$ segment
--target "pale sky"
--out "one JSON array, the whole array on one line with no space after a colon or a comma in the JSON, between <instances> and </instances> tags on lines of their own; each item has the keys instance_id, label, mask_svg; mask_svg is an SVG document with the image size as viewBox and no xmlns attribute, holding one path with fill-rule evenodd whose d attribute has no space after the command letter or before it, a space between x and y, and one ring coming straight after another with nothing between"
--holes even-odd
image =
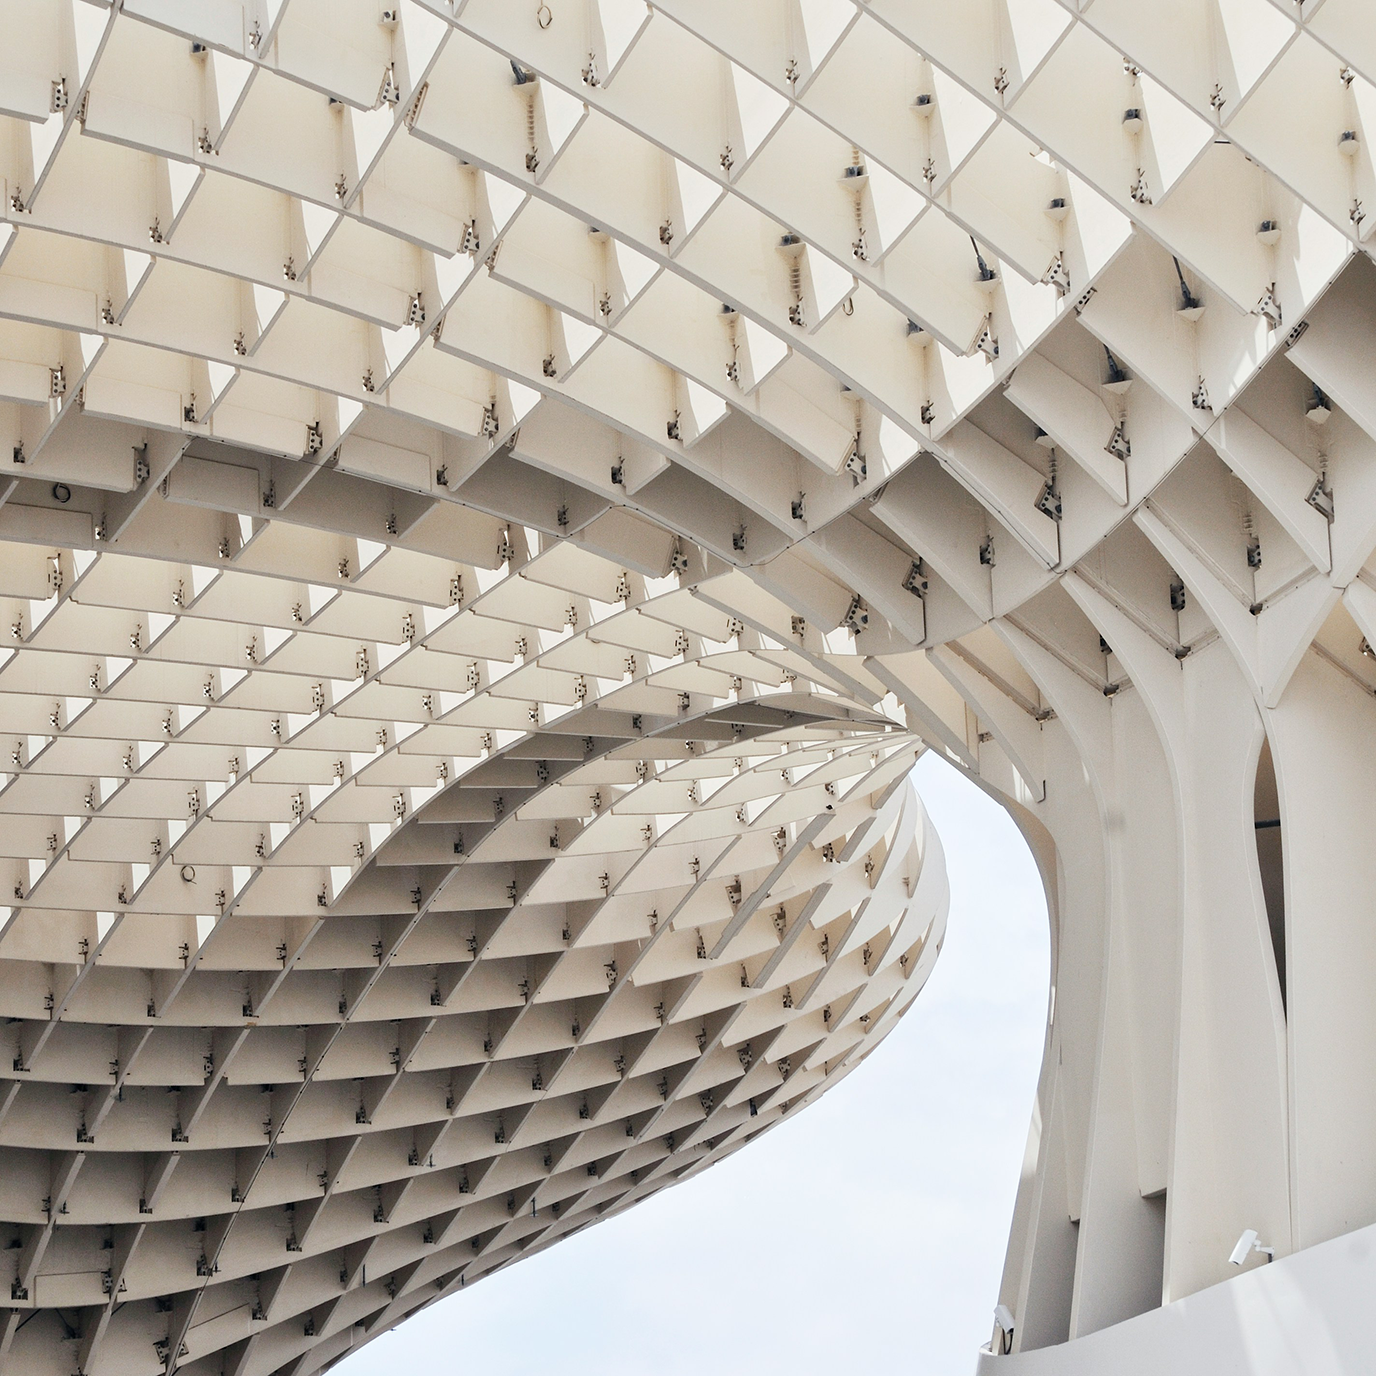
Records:
<instances>
[{"instance_id":1,"label":"pale sky","mask_svg":"<svg viewBox=\"0 0 1376 1376\"><path fill-rule=\"evenodd\" d=\"M517 1376L699 1376L703 1372L772 1376L826 1376L855 1371L901 1371L910 1376L968 1376L989 1334L1041 1054L1048 985L1048 936L1043 894L1032 858L1006 814L955 770L928 753L913 774L945 847L953 894L947 940L928 984L898 1026L867 1061L817 1103L717 1166L429 1308L334 1368L342 1376L486 1372Z\"/></svg>"}]
</instances>

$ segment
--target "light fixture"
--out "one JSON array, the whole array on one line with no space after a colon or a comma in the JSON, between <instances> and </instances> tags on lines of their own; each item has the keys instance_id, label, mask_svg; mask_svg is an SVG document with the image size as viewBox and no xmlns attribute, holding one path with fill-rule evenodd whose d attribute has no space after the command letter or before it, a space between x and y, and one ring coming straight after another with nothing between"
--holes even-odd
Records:
<instances>
[{"instance_id":1,"label":"light fixture","mask_svg":"<svg viewBox=\"0 0 1376 1376\"><path fill-rule=\"evenodd\" d=\"M1106 381L1102 384L1105 390L1118 395L1126 394L1131 388L1132 380L1123 369L1109 349L1105 345L1105 352L1108 364L1109 375Z\"/></svg>"},{"instance_id":2,"label":"light fixture","mask_svg":"<svg viewBox=\"0 0 1376 1376\"><path fill-rule=\"evenodd\" d=\"M1259 1243L1257 1230L1247 1229L1242 1233L1229 1258L1231 1264L1241 1266L1253 1252L1264 1254L1269 1262L1274 1259L1274 1249Z\"/></svg>"},{"instance_id":3,"label":"light fixture","mask_svg":"<svg viewBox=\"0 0 1376 1376\"><path fill-rule=\"evenodd\" d=\"M1007 1305L999 1303L994 1310L994 1317L995 1323L1000 1332L1000 1348L999 1355L1007 1355L1011 1349L1011 1343L1016 1324L1016 1319Z\"/></svg>"},{"instance_id":4,"label":"light fixture","mask_svg":"<svg viewBox=\"0 0 1376 1376\"><path fill-rule=\"evenodd\" d=\"M1197 321L1203 315L1205 307L1203 301L1192 294L1184 276L1178 258L1173 257L1173 261L1178 277L1183 305L1177 308L1177 314L1191 322Z\"/></svg>"},{"instance_id":5,"label":"light fixture","mask_svg":"<svg viewBox=\"0 0 1376 1376\"><path fill-rule=\"evenodd\" d=\"M996 288L998 281L998 275L995 269L991 268L983 257L973 236L971 236L971 243L976 255L978 274L976 280L977 285L990 294Z\"/></svg>"},{"instance_id":6,"label":"light fixture","mask_svg":"<svg viewBox=\"0 0 1376 1376\"><path fill-rule=\"evenodd\" d=\"M1329 420L1332 410L1330 401L1319 388L1315 387L1310 401L1305 412L1306 418L1309 422L1317 426L1322 426Z\"/></svg>"},{"instance_id":7,"label":"light fixture","mask_svg":"<svg viewBox=\"0 0 1376 1376\"><path fill-rule=\"evenodd\" d=\"M1281 236L1280 225L1275 220L1266 219L1261 221L1256 232L1256 238L1261 244L1270 246L1277 243Z\"/></svg>"},{"instance_id":8,"label":"light fixture","mask_svg":"<svg viewBox=\"0 0 1376 1376\"><path fill-rule=\"evenodd\" d=\"M933 96L929 93L921 93L916 96L913 107L920 116L929 117L936 108Z\"/></svg>"},{"instance_id":9,"label":"light fixture","mask_svg":"<svg viewBox=\"0 0 1376 1376\"><path fill-rule=\"evenodd\" d=\"M1145 126L1139 107L1131 107L1124 110L1122 121L1122 126L1125 131L1134 134L1140 133Z\"/></svg>"},{"instance_id":10,"label":"light fixture","mask_svg":"<svg viewBox=\"0 0 1376 1376\"><path fill-rule=\"evenodd\" d=\"M1338 146L1339 152L1350 158L1356 158L1360 148L1360 141L1356 131L1349 129L1342 132L1339 137Z\"/></svg>"},{"instance_id":11,"label":"light fixture","mask_svg":"<svg viewBox=\"0 0 1376 1376\"><path fill-rule=\"evenodd\" d=\"M1047 216L1054 221L1062 221L1068 216L1068 205L1065 197L1055 197L1050 200L1046 209Z\"/></svg>"}]
</instances>

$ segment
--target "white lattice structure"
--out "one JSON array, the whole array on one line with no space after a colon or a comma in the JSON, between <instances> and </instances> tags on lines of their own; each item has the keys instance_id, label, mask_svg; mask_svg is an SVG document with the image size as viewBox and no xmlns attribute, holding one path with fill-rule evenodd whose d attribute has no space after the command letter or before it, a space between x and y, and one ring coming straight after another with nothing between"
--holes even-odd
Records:
<instances>
[{"instance_id":1,"label":"white lattice structure","mask_svg":"<svg viewBox=\"0 0 1376 1376\"><path fill-rule=\"evenodd\" d=\"M77 1370L153 1371L175 1342L185 1369L311 1369L430 1300L710 1163L821 1090L867 1053L924 981L945 923L942 865L921 866L910 740L807 664L671 579L647 580L566 542L531 551L522 532L492 526L488 562L509 539L512 557L492 571L393 546L330 587L285 577L312 532L277 520L219 568L105 554L49 563L42 548L10 549L40 597L14 606L26 632L7 654L7 725L32 725L5 796L9 835L2 956L9 1051L0 1099L14 1370L59 1372L72 1362L63 1334L78 1330ZM55 567L61 596L41 598Z\"/></svg>"},{"instance_id":2,"label":"white lattice structure","mask_svg":"<svg viewBox=\"0 0 1376 1376\"><path fill-rule=\"evenodd\" d=\"M1155 1313L1215 1371L1228 1295L1295 1290L1340 1325L1326 1243L1376 1221L1376 953L1369 928L1376 765L1376 267L1376 22L1365 0L398 0L4 0L0 7L0 587L12 633L0 671L1 811L0 1007L9 1048L0 1063L0 1369L44 1376L310 1376L413 1310L728 1153L855 1066L919 989L940 946L947 900L939 851L904 776L926 743L1005 800L1038 855L1051 906L1054 964L1046 1058L987 1367L1057 1374L1166 1360L1142 1327ZM1214 1292L1244 1229L1284 1262Z\"/></svg>"}]
</instances>

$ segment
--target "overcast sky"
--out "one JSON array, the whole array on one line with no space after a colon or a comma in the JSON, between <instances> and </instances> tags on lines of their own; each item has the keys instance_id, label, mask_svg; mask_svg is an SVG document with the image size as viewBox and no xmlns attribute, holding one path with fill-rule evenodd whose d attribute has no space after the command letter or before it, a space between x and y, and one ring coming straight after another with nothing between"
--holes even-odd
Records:
<instances>
[{"instance_id":1,"label":"overcast sky","mask_svg":"<svg viewBox=\"0 0 1376 1376\"><path fill-rule=\"evenodd\" d=\"M989 1333L1038 1069L1046 1008L1048 944L1044 899L1032 859L1005 813L933 753L919 761L914 777L944 843L953 892L948 937L929 983L896 1029L860 1068L809 1108L716 1167L436 1305L366 1347L335 1369L342 1376L427 1376L431 1373L490 1372L518 1376L699 1376L704 1371L770 1376L832 1376L839 1371L902 1371L913 1376L966 1376Z\"/></svg>"}]
</instances>

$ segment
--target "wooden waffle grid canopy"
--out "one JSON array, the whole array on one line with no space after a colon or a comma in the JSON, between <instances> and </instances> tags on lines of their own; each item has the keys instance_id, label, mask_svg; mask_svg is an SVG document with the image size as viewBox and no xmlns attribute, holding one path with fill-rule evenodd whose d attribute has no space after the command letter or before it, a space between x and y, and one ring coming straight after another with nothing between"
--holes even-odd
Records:
<instances>
[{"instance_id":1,"label":"wooden waffle grid canopy","mask_svg":"<svg viewBox=\"0 0 1376 1376\"><path fill-rule=\"evenodd\" d=\"M144 1372L163 1366L174 1339L183 1369L313 1369L427 1302L717 1160L813 1097L864 1057L922 985L940 944L946 906L942 864L909 784L913 738L855 700L849 683L812 678L803 658L669 579L644 579L574 545L502 528L510 557L493 571L380 545L365 570L320 586L255 561L279 533L287 566L301 558L313 532L279 519L234 557L214 566L6 546L38 597L11 605L27 627L0 674L18 761L0 798L10 830L0 948L8 1052L0 1097L13 1342L8 1359L36 1372L71 1364L67 1330L78 1333L80 1370ZM156 511L164 527L182 513L171 498Z\"/></svg>"},{"instance_id":2,"label":"wooden waffle grid canopy","mask_svg":"<svg viewBox=\"0 0 1376 1376\"><path fill-rule=\"evenodd\" d=\"M941 943L947 898L939 851L904 776L930 743L1008 802L1037 848L1050 893L1057 968L1034 1189L1021 1196L1003 1291L1018 1347L1057 1342L1218 1280L1216 1238L1268 1220L1282 1252L1353 1226L1372 1140L1365 1098L1285 1075L1286 1057L1375 1069L1361 1019L1306 1019L1351 944L1306 940L1302 913L1338 910L1290 875L1290 958L1237 837L1263 738L1279 770L1337 739L1328 778L1362 770L1373 674L1376 277L1366 247L1376 216L1376 38L1362 1L903 0L0 0L0 589L11 634L0 671L3 1064L0 1068L0 1363L43 1376L309 1376L423 1304L719 1158L853 1067L919 989ZM1133 1095L1134 1133L1108 1138L1109 1084ZM1240 1040L1197 1034L1226 996ZM1345 1144L1346 1171L1327 1170L1306 1137ZM1138 1001L1106 1000L1108 969L1129 970ZM1208 943L1181 936L1201 905L1219 926ZM1296 787L1272 804L1290 827L1306 804Z\"/></svg>"}]
</instances>

